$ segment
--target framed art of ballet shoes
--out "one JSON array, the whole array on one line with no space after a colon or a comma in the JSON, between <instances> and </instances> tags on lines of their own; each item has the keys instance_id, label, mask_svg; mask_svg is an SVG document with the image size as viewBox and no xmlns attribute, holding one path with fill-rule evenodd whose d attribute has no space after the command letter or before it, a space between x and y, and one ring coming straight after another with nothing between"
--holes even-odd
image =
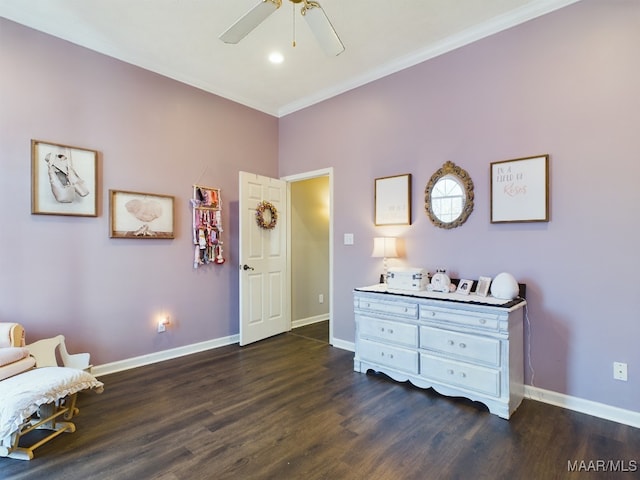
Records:
<instances>
[{"instance_id":1,"label":"framed art of ballet shoes","mask_svg":"<svg viewBox=\"0 0 640 480\"><path fill-rule=\"evenodd\" d=\"M98 202L97 163L98 151L37 140L31 140L32 171L32 193L31 198L32 214L84 216L96 217Z\"/></svg>"}]
</instances>

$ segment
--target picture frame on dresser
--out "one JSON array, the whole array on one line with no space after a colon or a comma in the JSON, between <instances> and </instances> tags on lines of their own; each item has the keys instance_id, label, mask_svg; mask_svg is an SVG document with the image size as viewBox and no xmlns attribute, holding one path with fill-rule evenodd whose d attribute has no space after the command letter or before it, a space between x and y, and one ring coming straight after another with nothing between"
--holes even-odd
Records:
<instances>
[{"instance_id":1,"label":"picture frame on dresser","mask_svg":"<svg viewBox=\"0 0 640 480\"><path fill-rule=\"evenodd\" d=\"M31 140L31 213L41 215L58 215L67 216L98 217L98 152L94 150L57 143L38 140Z\"/></svg>"},{"instance_id":2,"label":"picture frame on dresser","mask_svg":"<svg viewBox=\"0 0 640 480\"><path fill-rule=\"evenodd\" d=\"M374 224L377 226L392 225L411 225L411 174L403 174L394 176L376 178L374 182Z\"/></svg>"},{"instance_id":3,"label":"picture frame on dresser","mask_svg":"<svg viewBox=\"0 0 640 480\"><path fill-rule=\"evenodd\" d=\"M470 293L473 284L473 280L464 279L460 279L456 290L456 293L467 295Z\"/></svg>"},{"instance_id":4,"label":"picture frame on dresser","mask_svg":"<svg viewBox=\"0 0 640 480\"><path fill-rule=\"evenodd\" d=\"M490 164L491 191L490 195L491 209L491 223L536 222L549 222L549 154L536 156L495 162Z\"/></svg>"},{"instance_id":5,"label":"picture frame on dresser","mask_svg":"<svg viewBox=\"0 0 640 480\"><path fill-rule=\"evenodd\" d=\"M476 287L475 294L484 297L488 295L489 290L492 279L491 277L480 276L477 283Z\"/></svg>"}]
</instances>

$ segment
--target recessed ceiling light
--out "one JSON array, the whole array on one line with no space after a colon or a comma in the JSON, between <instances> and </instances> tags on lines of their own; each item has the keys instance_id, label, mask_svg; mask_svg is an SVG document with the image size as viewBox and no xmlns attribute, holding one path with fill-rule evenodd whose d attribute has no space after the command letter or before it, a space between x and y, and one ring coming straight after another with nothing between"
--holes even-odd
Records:
<instances>
[{"instance_id":1,"label":"recessed ceiling light","mask_svg":"<svg viewBox=\"0 0 640 480\"><path fill-rule=\"evenodd\" d=\"M278 64L283 63L284 59L283 55L279 52L272 52L269 56L269 61L274 64Z\"/></svg>"}]
</instances>

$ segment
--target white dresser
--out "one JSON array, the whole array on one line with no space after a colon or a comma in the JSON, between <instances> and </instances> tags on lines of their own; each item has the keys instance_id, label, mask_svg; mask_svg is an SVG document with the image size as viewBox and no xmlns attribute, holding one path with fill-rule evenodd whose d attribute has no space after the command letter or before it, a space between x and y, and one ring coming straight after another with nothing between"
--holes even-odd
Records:
<instances>
[{"instance_id":1,"label":"white dresser","mask_svg":"<svg viewBox=\"0 0 640 480\"><path fill-rule=\"evenodd\" d=\"M508 419L522 401L524 368L523 353L523 313L526 302L520 298L510 301L472 295L418 291L389 290L384 283L369 287L357 288L354 292L354 305L356 328L354 371L365 373L369 370L381 372L398 381L408 381L421 388L431 388L444 395L465 397L485 404L490 412Z\"/></svg>"}]
</instances>

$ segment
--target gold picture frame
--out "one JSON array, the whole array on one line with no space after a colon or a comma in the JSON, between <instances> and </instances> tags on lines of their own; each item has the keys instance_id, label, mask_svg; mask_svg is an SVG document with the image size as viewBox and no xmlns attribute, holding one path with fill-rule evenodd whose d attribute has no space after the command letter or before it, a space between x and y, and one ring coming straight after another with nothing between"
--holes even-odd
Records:
<instances>
[{"instance_id":1,"label":"gold picture frame","mask_svg":"<svg viewBox=\"0 0 640 480\"><path fill-rule=\"evenodd\" d=\"M411 225L411 174L403 174L394 176L376 178L374 184L374 224L377 226L394 225Z\"/></svg>"},{"instance_id":2,"label":"gold picture frame","mask_svg":"<svg viewBox=\"0 0 640 480\"><path fill-rule=\"evenodd\" d=\"M31 140L31 214L96 217L98 212L98 191L97 170L98 152L94 150L38 140Z\"/></svg>"},{"instance_id":3,"label":"gold picture frame","mask_svg":"<svg viewBox=\"0 0 640 480\"><path fill-rule=\"evenodd\" d=\"M174 239L175 207L174 196L118 190L109 190L110 230L110 238L153 239Z\"/></svg>"}]
</instances>

